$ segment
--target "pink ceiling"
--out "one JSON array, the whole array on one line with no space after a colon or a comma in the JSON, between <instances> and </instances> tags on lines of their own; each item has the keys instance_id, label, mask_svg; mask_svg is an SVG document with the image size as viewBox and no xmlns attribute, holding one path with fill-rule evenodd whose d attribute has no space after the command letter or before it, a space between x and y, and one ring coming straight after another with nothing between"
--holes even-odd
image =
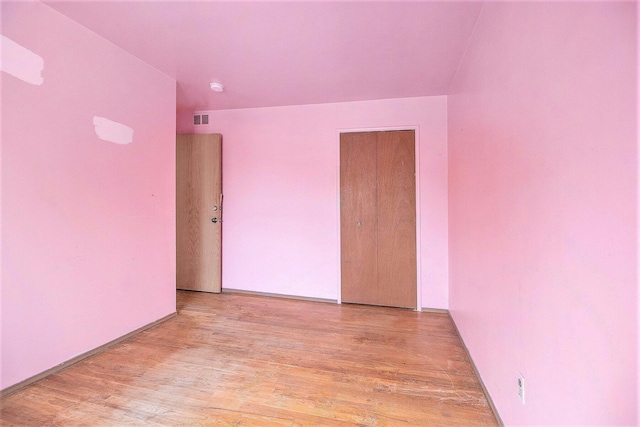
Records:
<instances>
[{"instance_id":1,"label":"pink ceiling","mask_svg":"<svg viewBox=\"0 0 640 427\"><path fill-rule=\"evenodd\" d=\"M205 110L365 100L446 94L465 49L482 6L481 2L365 2L323 2L153 1L52 1L44 2L177 80L178 110ZM218 81L226 87L224 93L216 94L209 89L210 81Z\"/></svg>"}]
</instances>

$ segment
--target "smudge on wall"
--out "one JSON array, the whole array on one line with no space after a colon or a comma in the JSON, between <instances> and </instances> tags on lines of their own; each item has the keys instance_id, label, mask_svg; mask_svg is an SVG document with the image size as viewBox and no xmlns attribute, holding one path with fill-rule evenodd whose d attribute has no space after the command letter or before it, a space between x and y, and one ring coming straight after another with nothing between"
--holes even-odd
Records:
<instances>
[{"instance_id":1,"label":"smudge on wall","mask_svg":"<svg viewBox=\"0 0 640 427\"><path fill-rule=\"evenodd\" d=\"M12 40L3 35L0 35L1 39L0 60L0 66L1 70L27 83L35 85L42 85L44 81L42 74L44 67L44 62L43 58Z\"/></svg>"},{"instance_id":2,"label":"smudge on wall","mask_svg":"<svg viewBox=\"0 0 640 427\"><path fill-rule=\"evenodd\" d=\"M125 125L102 117L94 116L93 121L97 135L100 139L118 144L130 144L133 140L133 129Z\"/></svg>"}]
</instances>

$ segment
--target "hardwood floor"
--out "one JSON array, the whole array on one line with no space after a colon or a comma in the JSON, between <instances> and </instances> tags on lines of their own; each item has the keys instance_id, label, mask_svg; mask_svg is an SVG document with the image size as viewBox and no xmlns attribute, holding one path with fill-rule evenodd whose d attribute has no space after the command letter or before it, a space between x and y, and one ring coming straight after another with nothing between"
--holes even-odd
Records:
<instances>
[{"instance_id":1,"label":"hardwood floor","mask_svg":"<svg viewBox=\"0 0 640 427\"><path fill-rule=\"evenodd\" d=\"M4 426L425 426L498 426L448 315L389 308L333 304L234 294L212 294L178 291L178 316L125 342L42 380L1 400L0 424Z\"/></svg>"}]
</instances>

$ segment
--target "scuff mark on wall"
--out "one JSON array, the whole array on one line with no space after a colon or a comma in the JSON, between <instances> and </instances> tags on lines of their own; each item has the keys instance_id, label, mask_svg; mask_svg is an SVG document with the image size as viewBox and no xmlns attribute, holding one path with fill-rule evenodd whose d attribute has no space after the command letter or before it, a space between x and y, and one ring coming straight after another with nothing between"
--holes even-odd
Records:
<instances>
[{"instance_id":1,"label":"scuff mark on wall","mask_svg":"<svg viewBox=\"0 0 640 427\"><path fill-rule=\"evenodd\" d=\"M94 116L93 121L97 135L100 139L118 144L128 144L132 142L134 130L127 126L102 117Z\"/></svg>"},{"instance_id":2,"label":"scuff mark on wall","mask_svg":"<svg viewBox=\"0 0 640 427\"><path fill-rule=\"evenodd\" d=\"M27 83L35 85L42 85L44 81L42 74L44 67L44 62L43 58L12 40L1 34L0 64L0 69L5 72Z\"/></svg>"}]
</instances>

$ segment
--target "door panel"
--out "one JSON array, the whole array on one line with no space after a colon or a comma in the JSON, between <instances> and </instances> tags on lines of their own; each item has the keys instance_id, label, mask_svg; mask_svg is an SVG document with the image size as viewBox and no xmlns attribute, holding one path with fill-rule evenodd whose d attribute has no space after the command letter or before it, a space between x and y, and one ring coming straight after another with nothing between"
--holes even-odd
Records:
<instances>
[{"instance_id":1,"label":"door panel","mask_svg":"<svg viewBox=\"0 0 640 427\"><path fill-rule=\"evenodd\" d=\"M415 308L417 303L416 275L415 158L415 131L394 131L388 132L341 133L340 148L341 260L341 300L345 302Z\"/></svg>"},{"instance_id":2,"label":"door panel","mask_svg":"<svg viewBox=\"0 0 640 427\"><path fill-rule=\"evenodd\" d=\"M176 150L176 202L177 288L210 292L221 292L221 287L221 208L220 204L221 198L221 135L217 134L207 135L177 135ZM217 218L217 222L212 222L212 218Z\"/></svg>"},{"instance_id":3,"label":"door panel","mask_svg":"<svg viewBox=\"0 0 640 427\"><path fill-rule=\"evenodd\" d=\"M376 151L371 149L371 142L366 135L354 133L341 135L341 151L340 155L341 169L341 268L342 282L353 284L342 289L342 300L347 302L356 301L367 303L374 303L377 290L371 288L377 286L377 243L376 182Z\"/></svg>"},{"instance_id":4,"label":"door panel","mask_svg":"<svg viewBox=\"0 0 640 427\"><path fill-rule=\"evenodd\" d=\"M378 132L377 137L377 156L378 166L377 185L378 205L378 293L379 301L384 305L415 308L417 295L416 282L416 223L414 131L398 131L396 132Z\"/></svg>"}]
</instances>

